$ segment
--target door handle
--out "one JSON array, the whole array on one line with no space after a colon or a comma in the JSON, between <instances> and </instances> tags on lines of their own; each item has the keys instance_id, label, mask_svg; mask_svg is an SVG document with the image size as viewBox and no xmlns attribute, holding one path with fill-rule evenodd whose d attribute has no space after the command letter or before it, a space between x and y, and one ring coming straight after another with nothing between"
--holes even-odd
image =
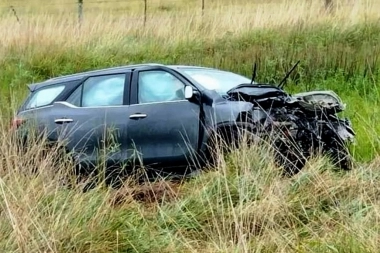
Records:
<instances>
[{"instance_id":1,"label":"door handle","mask_svg":"<svg viewBox=\"0 0 380 253\"><path fill-rule=\"evenodd\" d=\"M69 123L73 122L73 119L62 118L60 119L55 119L54 123L55 122L57 124Z\"/></svg>"},{"instance_id":2,"label":"door handle","mask_svg":"<svg viewBox=\"0 0 380 253\"><path fill-rule=\"evenodd\" d=\"M146 114L136 113L138 114L133 114L128 117L131 119L136 119L148 117L147 116Z\"/></svg>"}]
</instances>

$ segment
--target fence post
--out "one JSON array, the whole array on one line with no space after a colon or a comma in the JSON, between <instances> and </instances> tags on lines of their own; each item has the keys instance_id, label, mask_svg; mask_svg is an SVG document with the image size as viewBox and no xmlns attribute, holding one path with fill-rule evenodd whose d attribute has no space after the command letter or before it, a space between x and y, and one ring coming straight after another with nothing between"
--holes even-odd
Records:
<instances>
[{"instance_id":1,"label":"fence post","mask_svg":"<svg viewBox=\"0 0 380 253\"><path fill-rule=\"evenodd\" d=\"M78 0L78 19L80 25L82 23L83 15L83 0Z\"/></svg>"},{"instance_id":2,"label":"fence post","mask_svg":"<svg viewBox=\"0 0 380 253\"><path fill-rule=\"evenodd\" d=\"M201 6L202 10L202 18L204 15L205 1L206 0L202 0L202 8Z\"/></svg>"},{"instance_id":3,"label":"fence post","mask_svg":"<svg viewBox=\"0 0 380 253\"><path fill-rule=\"evenodd\" d=\"M333 11L334 5L333 0L326 0L324 1L325 3L325 10L330 13Z\"/></svg>"},{"instance_id":4,"label":"fence post","mask_svg":"<svg viewBox=\"0 0 380 253\"><path fill-rule=\"evenodd\" d=\"M144 0L144 28L146 26L147 16L147 0Z\"/></svg>"}]
</instances>

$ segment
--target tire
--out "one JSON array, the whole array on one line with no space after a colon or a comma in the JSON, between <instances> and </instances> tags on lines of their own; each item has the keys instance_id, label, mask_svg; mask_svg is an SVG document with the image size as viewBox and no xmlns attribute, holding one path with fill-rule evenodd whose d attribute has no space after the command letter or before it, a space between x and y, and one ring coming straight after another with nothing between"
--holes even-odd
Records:
<instances>
[{"instance_id":1,"label":"tire","mask_svg":"<svg viewBox=\"0 0 380 253\"><path fill-rule=\"evenodd\" d=\"M285 143L284 141L278 138L270 144L274 150L274 160L277 166L282 167L284 171L283 175L290 176L294 175L300 172L306 163L306 159L302 153L297 150L298 146L293 142L290 149L289 146L289 142ZM237 122L235 125L218 129L218 134L224 142L228 144L228 146L222 149L223 154L228 153L232 149L239 149L241 146L241 141L242 133L248 133L248 139L246 139L248 146L256 142L265 138L260 137L260 135L256 133L256 128L253 123L243 122ZM217 157L211 152L216 149L215 148L215 144L209 146L207 154L209 158L210 162L209 164L214 168L217 164ZM213 136L213 141L215 138Z\"/></svg>"},{"instance_id":2,"label":"tire","mask_svg":"<svg viewBox=\"0 0 380 253\"><path fill-rule=\"evenodd\" d=\"M248 146L252 142L253 138L250 138L255 136L255 128L252 123L244 122L236 122L234 125L222 126L217 129L215 133L211 134L207 144L207 148L205 153L206 163L207 167L212 168L216 167L218 163L218 157L215 151L220 150L220 154L223 155L229 153L231 150L240 148L241 142L242 133L248 133L249 136L248 141Z\"/></svg>"},{"instance_id":3,"label":"tire","mask_svg":"<svg viewBox=\"0 0 380 253\"><path fill-rule=\"evenodd\" d=\"M302 170L306 163L306 159L302 153L297 150L299 146L294 143L286 143L281 140L276 140L273 145L275 150L274 159L277 166L282 167L284 171L283 170L285 176L293 176L297 174Z\"/></svg>"},{"instance_id":4,"label":"tire","mask_svg":"<svg viewBox=\"0 0 380 253\"><path fill-rule=\"evenodd\" d=\"M303 154L299 150L299 146L295 143L287 139L285 143L281 138L277 138L271 144L274 149L274 158L275 162L278 166L283 168L283 174L287 176L292 176L300 172L305 165L306 159ZM256 132L255 126L251 123L239 122L236 127L232 129L231 133L232 137L231 143L233 148L239 148L241 143L241 132L245 133L249 135L248 140L247 138L248 143L244 143L248 145L248 146L257 141L262 139Z\"/></svg>"},{"instance_id":5,"label":"tire","mask_svg":"<svg viewBox=\"0 0 380 253\"><path fill-rule=\"evenodd\" d=\"M353 169L353 161L351 156L347 148L342 144L335 142L336 144L327 152L326 152L330 159L333 163L336 166L340 169L345 170L343 171L348 171Z\"/></svg>"}]
</instances>

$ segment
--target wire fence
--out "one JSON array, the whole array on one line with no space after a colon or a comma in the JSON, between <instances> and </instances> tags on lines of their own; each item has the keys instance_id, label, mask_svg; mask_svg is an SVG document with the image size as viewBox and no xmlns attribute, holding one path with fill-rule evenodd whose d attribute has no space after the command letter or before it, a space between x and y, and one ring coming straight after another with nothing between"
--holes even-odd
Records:
<instances>
[{"instance_id":1,"label":"wire fence","mask_svg":"<svg viewBox=\"0 0 380 253\"><path fill-rule=\"evenodd\" d=\"M139 11L146 12L157 10L166 11L191 8L196 9L200 11L204 10L206 5L205 1L215 4L216 2L230 4L226 1L196 0L185 1L187 0L164 0L160 1L148 0L110 0L106 1L96 0L74 0L62 2L47 2L40 5L32 2L30 3L22 3L22 2L13 0L8 3L0 3L0 10L3 14L10 11L11 9L15 9L19 13L26 14L47 13L51 14L64 12L69 13L77 12L83 14L87 12L97 11L108 12L124 12Z\"/></svg>"},{"instance_id":2,"label":"wire fence","mask_svg":"<svg viewBox=\"0 0 380 253\"><path fill-rule=\"evenodd\" d=\"M0 15L13 15L18 22L22 22L22 17L39 14L46 14L53 15L57 14L70 15L75 15L81 24L87 12L93 15L99 13L109 13L127 15L130 13L139 14L144 18L144 24L149 14L153 12L162 11L160 12L176 11L195 12L203 15L206 9L212 9L215 5L222 6L230 6L234 4L248 3L246 0L219 1L211 0L163 0L159 1L155 0L73 0L61 0L61 2L53 1L32 1L27 3L23 0L8 0L8 2L0 2ZM332 10L336 0L319 0L327 10ZM257 0L251 3L263 4L278 3L282 1L278 0Z\"/></svg>"},{"instance_id":3,"label":"wire fence","mask_svg":"<svg viewBox=\"0 0 380 253\"><path fill-rule=\"evenodd\" d=\"M50 1L49 2L37 1L25 2L21 0L9 0L5 3L0 1L0 16L13 15L18 23L22 22L23 18L40 14L56 15L75 16L80 24L84 20L86 13L93 15L101 14L102 13L118 15L138 15L144 18L144 24L147 22L147 16L151 13L157 12L182 11L195 12L203 15L206 5L206 1L211 1L211 0L164 0L160 1L154 0L110 0L106 1L102 0L62 0L62 2ZM224 1L218 1L220 4L224 2L226 5L231 3ZM37 4L42 2L44 4ZM215 4L214 0L212 2Z\"/></svg>"}]
</instances>

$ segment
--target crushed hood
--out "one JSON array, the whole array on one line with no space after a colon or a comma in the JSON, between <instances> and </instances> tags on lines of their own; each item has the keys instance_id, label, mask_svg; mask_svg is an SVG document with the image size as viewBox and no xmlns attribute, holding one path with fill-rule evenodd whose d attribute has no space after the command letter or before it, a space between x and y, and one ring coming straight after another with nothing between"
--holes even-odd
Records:
<instances>
[{"instance_id":1,"label":"crushed hood","mask_svg":"<svg viewBox=\"0 0 380 253\"><path fill-rule=\"evenodd\" d=\"M236 86L228 91L227 92L228 95L232 97L239 97L245 100L257 99L261 99L271 97L288 96L288 94L283 90L275 86L266 84L241 84Z\"/></svg>"}]
</instances>

